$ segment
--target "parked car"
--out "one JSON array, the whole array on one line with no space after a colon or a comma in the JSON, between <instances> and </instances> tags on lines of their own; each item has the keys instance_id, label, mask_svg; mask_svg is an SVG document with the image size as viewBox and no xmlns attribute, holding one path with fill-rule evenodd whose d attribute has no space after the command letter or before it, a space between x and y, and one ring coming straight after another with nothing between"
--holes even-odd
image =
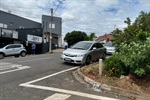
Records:
<instances>
[{"instance_id":1,"label":"parked car","mask_svg":"<svg viewBox=\"0 0 150 100\"><path fill-rule=\"evenodd\" d=\"M88 64L92 62L93 61L100 59L100 58L105 59L106 55L106 49L102 44L95 41L83 41L79 42L67 49L63 51L60 57L60 59L64 62L79 64Z\"/></svg>"},{"instance_id":2,"label":"parked car","mask_svg":"<svg viewBox=\"0 0 150 100\"><path fill-rule=\"evenodd\" d=\"M116 52L116 51L115 47L111 41L109 41L109 42L105 44L106 52L106 54L112 54Z\"/></svg>"},{"instance_id":3,"label":"parked car","mask_svg":"<svg viewBox=\"0 0 150 100\"><path fill-rule=\"evenodd\" d=\"M26 50L22 44L11 44L7 45L5 47L1 48L0 49L0 59L2 59L7 56L12 56L19 57L20 56L25 57L26 55Z\"/></svg>"}]
</instances>

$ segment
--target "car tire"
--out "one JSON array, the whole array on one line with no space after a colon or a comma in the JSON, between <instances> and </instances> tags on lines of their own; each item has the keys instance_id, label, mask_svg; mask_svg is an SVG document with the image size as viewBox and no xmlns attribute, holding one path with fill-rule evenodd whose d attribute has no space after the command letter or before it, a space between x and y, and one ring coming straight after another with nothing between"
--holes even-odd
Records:
<instances>
[{"instance_id":1,"label":"car tire","mask_svg":"<svg viewBox=\"0 0 150 100\"><path fill-rule=\"evenodd\" d=\"M4 54L2 53L0 53L0 59L3 59L4 58Z\"/></svg>"},{"instance_id":2,"label":"car tire","mask_svg":"<svg viewBox=\"0 0 150 100\"><path fill-rule=\"evenodd\" d=\"M90 64L91 62L91 56L88 55L86 59L86 65Z\"/></svg>"},{"instance_id":3,"label":"car tire","mask_svg":"<svg viewBox=\"0 0 150 100\"><path fill-rule=\"evenodd\" d=\"M26 52L24 51L22 51L20 55L22 56L20 57L25 57L26 56Z\"/></svg>"}]
</instances>

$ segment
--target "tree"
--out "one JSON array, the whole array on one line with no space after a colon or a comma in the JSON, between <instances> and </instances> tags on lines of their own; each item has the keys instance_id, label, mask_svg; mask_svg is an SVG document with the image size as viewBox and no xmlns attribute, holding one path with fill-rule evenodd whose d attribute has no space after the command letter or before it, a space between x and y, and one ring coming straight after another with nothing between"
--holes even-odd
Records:
<instances>
[{"instance_id":1,"label":"tree","mask_svg":"<svg viewBox=\"0 0 150 100\"><path fill-rule=\"evenodd\" d=\"M119 44L119 47L120 51L109 58L105 61L106 70L110 71L109 70L115 67L116 70L113 72L111 72L111 75L121 76L119 75L123 74L128 75L126 74L131 73L132 73L140 77L146 75L150 75L150 58L149 60L150 54L150 33L150 12L148 13L146 13L142 11L140 14L132 24L130 18L126 18L128 19L124 22L128 25L123 31L121 31L118 29L117 29L113 31L114 37L113 39L116 44Z\"/></svg>"},{"instance_id":2,"label":"tree","mask_svg":"<svg viewBox=\"0 0 150 100\"><path fill-rule=\"evenodd\" d=\"M89 37L89 40L93 41L96 36L95 37L95 33L91 33L88 37Z\"/></svg>"},{"instance_id":3,"label":"tree","mask_svg":"<svg viewBox=\"0 0 150 100\"><path fill-rule=\"evenodd\" d=\"M80 41L87 40L88 40L88 36L87 35L85 32L77 31L71 31L73 32L69 32L65 35L64 40L66 40L67 41L69 46L70 46Z\"/></svg>"},{"instance_id":4,"label":"tree","mask_svg":"<svg viewBox=\"0 0 150 100\"><path fill-rule=\"evenodd\" d=\"M126 23L129 27L131 25L131 21L129 17L127 17L127 19L123 22Z\"/></svg>"},{"instance_id":5,"label":"tree","mask_svg":"<svg viewBox=\"0 0 150 100\"><path fill-rule=\"evenodd\" d=\"M132 24L131 21L129 17L124 21L127 25L126 29L125 27L124 30L122 32L118 29L114 30L113 33L114 33L113 40L115 43L119 45L124 42L124 43L129 44L133 41L135 41L139 40L143 41L143 38L145 41L147 37L148 37L150 36L144 33L147 32L149 33L150 31L150 12L148 13L141 11L140 14Z\"/></svg>"}]
</instances>

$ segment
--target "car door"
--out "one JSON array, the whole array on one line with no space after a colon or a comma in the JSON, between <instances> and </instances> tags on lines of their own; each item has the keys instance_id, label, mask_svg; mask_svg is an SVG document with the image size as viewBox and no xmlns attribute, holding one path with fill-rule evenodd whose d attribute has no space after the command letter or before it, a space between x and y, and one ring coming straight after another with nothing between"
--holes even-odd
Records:
<instances>
[{"instance_id":1,"label":"car door","mask_svg":"<svg viewBox=\"0 0 150 100\"><path fill-rule=\"evenodd\" d=\"M90 50L91 52L90 53L92 60L96 60L97 55L96 57L97 54L97 51L96 44L94 43Z\"/></svg>"},{"instance_id":2,"label":"car door","mask_svg":"<svg viewBox=\"0 0 150 100\"><path fill-rule=\"evenodd\" d=\"M8 55L13 55L15 51L14 46L15 45L8 45L5 49L5 54Z\"/></svg>"},{"instance_id":3,"label":"car door","mask_svg":"<svg viewBox=\"0 0 150 100\"><path fill-rule=\"evenodd\" d=\"M95 45L97 49L96 48L96 53L95 58L97 59L102 58L104 52L104 48L102 44L100 43L95 43Z\"/></svg>"},{"instance_id":4,"label":"car door","mask_svg":"<svg viewBox=\"0 0 150 100\"><path fill-rule=\"evenodd\" d=\"M14 54L20 54L21 47L22 46L17 44L15 45L14 46Z\"/></svg>"}]
</instances>

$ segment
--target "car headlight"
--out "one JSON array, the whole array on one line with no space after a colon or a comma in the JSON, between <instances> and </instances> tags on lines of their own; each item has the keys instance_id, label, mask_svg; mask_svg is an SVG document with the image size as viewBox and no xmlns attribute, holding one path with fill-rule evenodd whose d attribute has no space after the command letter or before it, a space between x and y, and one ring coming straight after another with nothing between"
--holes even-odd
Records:
<instances>
[{"instance_id":1,"label":"car headlight","mask_svg":"<svg viewBox=\"0 0 150 100\"><path fill-rule=\"evenodd\" d=\"M83 54L79 54L81 55L77 55L77 57L83 57L85 55Z\"/></svg>"}]
</instances>

